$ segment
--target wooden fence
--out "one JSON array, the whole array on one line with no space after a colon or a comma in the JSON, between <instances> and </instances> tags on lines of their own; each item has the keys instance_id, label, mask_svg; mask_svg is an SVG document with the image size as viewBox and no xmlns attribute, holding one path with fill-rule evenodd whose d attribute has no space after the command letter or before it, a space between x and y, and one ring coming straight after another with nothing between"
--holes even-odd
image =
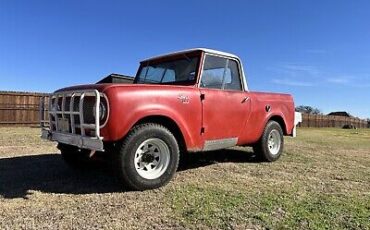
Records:
<instances>
[{"instance_id":1,"label":"wooden fence","mask_svg":"<svg viewBox=\"0 0 370 230\"><path fill-rule=\"evenodd\" d=\"M48 94L40 93L12 92L0 91L0 125L38 125L40 122L40 116L39 112L40 106L40 99ZM302 114L303 122L299 124L299 127L334 127L341 128L345 125L351 125L357 128L370 128L367 121L355 118L336 116L314 115Z\"/></svg>"},{"instance_id":2,"label":"wooden fence","mask_svg":"<svg viewBox=\"0 0 370 230\"><path fill-rule=\"evenodd\" d=\"M365 120L350 117L336 116L318 115L302 114L302 118L303 122L299 124L299 127L314 127L318 128L325 127L330 127L343 128L343 126L348 125L352 125L353 127L360 128L370 128L369 123Z\"/></svg>"},{"instance_id":3,"label":"wooden fence","mask_svg":"<svg viewBox=\"0 0 370 230\"><path fill-rule=\"evenodd\" d=\"M47 96L47 94L39 93L18 92L14 92L0 91L0 126L15 125L29 125L31 126L40 124L40 116L39 111L41 98Z\"/></svg>"}]
</instances>

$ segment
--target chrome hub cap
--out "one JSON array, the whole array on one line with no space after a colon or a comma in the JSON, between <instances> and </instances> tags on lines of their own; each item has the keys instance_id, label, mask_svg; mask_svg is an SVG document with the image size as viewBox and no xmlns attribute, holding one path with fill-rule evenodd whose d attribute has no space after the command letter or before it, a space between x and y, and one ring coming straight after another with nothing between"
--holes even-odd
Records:
<instances>
[{"instance_id":1,"label":"chrome hub cap","mask_svg":"<svg viewBox=\"0 0 370 230\"><path fill-rule=\"evenodd\" d=\"M142 143L140 145L136 151L134 160L135 168L139 175L144 178L149 180L158 178L164 174L167 169L169 165L170 159L170 151L168 146L165 142L160 139L156 138L151 138L146 140Z\"/></svg>"},{"instance_id":2,"label":"chrome hub cap","mask_svg":"<svg viewBox=\"0 0 370 230\"><path fill-rule=\"evenodd\" d=\"M281 144L281 137L279 131L274 129L274 130L271 131L268 137L268 148L271 154L274 155L278 154L280 150Z\"/></svg>"}]
</instances>

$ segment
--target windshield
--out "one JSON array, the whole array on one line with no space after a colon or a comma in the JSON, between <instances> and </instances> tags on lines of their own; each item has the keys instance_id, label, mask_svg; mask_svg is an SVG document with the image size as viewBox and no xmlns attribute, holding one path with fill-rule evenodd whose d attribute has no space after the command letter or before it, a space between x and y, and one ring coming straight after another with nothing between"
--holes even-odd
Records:
<instances>
[{"instance_id":1,"label":"windshield","mask_svg":"<svg viewBox=\"0 0 370 230\"><path fill-rule=\"evenodd\" d=\"M188 57L184 55L180 58L169 61L158 62L154 60L153 63L150 61L142 64L140 68L137 76L134 83L143 84L185 84L189 85L191 84L195 84L196 80L199 57Z\"/></svg>"}]
</instances>

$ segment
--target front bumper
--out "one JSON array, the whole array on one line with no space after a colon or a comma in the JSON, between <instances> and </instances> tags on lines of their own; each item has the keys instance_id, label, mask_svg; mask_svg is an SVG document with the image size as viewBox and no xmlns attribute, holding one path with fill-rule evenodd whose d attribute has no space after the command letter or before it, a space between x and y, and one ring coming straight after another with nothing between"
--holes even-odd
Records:
<instances>
[{"instance_id":1,"label":"front bumper","mask_svg":"<svg viewBox=\"0 0 370 230\"><path fill-rule=\"evenodd\" d=\"M55 132L51 132L48 130L42 130L41 138L51 141L56 141L56 142L70 145L75 146L79 148L92 150L97 151L104 151L104 144L101 138L93 137L85 137L78 135L61 133Z\"/></svg>"}]
</instances>

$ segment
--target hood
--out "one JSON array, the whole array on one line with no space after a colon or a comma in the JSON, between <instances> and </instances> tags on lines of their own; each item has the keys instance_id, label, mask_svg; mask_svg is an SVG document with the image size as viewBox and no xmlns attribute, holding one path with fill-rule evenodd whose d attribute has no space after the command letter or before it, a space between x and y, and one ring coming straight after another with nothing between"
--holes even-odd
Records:
<instances>
[{"instance_id":1,"label":"hood","mask_svg":"<svg viewBox=\"0 0 370 230\"><path fill-rule=\"evenodd\" d=\"M96 89L100 92L104 91L105 89L105 88L109 87L109 84L89 84L85 85L79 85L67 87L56 90L55 93L63 92L68 91L86 90L91 89Z\"/></svg>"},{"instance_id":2,"label":"hood","mask_svg":"<svg viewBox=\"0 0 370 230\"><path fill-rule=\"evenodd\" d=\"M127 88L154 89L165 89L186 88L193 88L193 86L189 86L171 85L165 85L145 84L115 84L109 83L107 84L94 84L80 85L62 88L55 91L55 93L67 91L87 90L91 89L95 89L99 91L100 92L104 92L112 88Z\"/></svg>"}]
</instances>

